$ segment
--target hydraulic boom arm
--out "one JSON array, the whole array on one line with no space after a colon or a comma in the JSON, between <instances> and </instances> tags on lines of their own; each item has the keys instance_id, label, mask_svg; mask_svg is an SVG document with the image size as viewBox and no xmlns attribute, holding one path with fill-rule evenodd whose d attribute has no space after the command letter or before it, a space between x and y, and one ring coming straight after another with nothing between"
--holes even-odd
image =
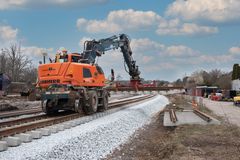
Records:
<instances>
[{"instance_id":1,"label":"hydraulic boom arm","mask_svg":"<svg viewBox=\"0 0 240 160\"><path fill-rule=\"evenodd\" d=\"M140 81L140 76L139 78L140 72L138 69L138 66L136 65L136 61L133 60L132 53L130 46L130 42L127 35L123 34L119 35L121 36L117 36L115 35L111 37L105 39L101 39L97 41L95 40L87 41L84 43L84 47L83 58L84 59L86 63L95 63L95 60L97 56L100 56L106 52L104 51L112 50L116 49L121 48L121 52L123 53L124 60L127 65L128 69L128 71L127 71L131 77L132 80L135 80Z\"/></svg>"}]
</instances>

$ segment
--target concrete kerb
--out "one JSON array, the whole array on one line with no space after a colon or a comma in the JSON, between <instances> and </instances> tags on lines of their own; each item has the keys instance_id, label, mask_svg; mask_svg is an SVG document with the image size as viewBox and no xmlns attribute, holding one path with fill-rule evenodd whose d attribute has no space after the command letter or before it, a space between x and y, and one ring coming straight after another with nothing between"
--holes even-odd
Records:
<instances>
[{"instance_id":1,"label":"concrete kerb","mask_svg":"<svg viewBox=\"0 0 240 160\"><path fill-rule=\"evenodd\" d=\"M3 151L7 150L8 148L7 142L5 141L0 141L0 152Z\"/></svg>"},{"instance_id":2,"label":"concrete kerb","mask_svg":"<svg viewBox=\"0 0 240 160\"><path fill-rule=\"evenodd\" d=\"M20 138L21 141L25 143L31 142L33 138L31 134L21 133L14 136Z\"/></svg>"},{"instance_id":3,"label":"concrete kerb","mask_svg":"<svg viewBox=\"0 0 240 160\"><path fill-rule=\"evenodd\" d=\"M81 120L75 120L75 122L78 126L79 125L83 123Z\"/></svg>"},{"instance_id":4,"label":"concrete kerb","mask_svg":"<svg viewBox=\"0 0 240 160\"><path fill-rule=\"evenodd\" d=\"M60 124L59 124L55 127L57 127L59 131L61 131L65 130L64 125Z\"/></svg>"},{"instance_id":5,"label":"concrete kerb","mask_svg":"<svg viewBox=\"0 0 240 160\"><path fill-rule=\"evenodd\" d=\"M47 136L51 135L51 130L47 128L42 128L38 130L42 133L43 136Z\"/></svg>"},{"instance_id":6,"label":"concrete kerb","mask_svg":"<svg viewBox=\"0 0 240 160\"><path fill-rule=\"evenodd\" d=\"M14 137L10 136L10 137L3 138L4 141L6 141L8 146L10 147L14 147L19 146L22 142L20 138L18 137Z\"/></svg>"},{"instance_id":7,"label":"concrete kerb","mask_svg":"<svg viewBox=\"0 0 240 160\"><path fill-rule=\"evenodd\" d=\"M72 127L76 127L78 125L76 121L71 121L71 123Z\"/></svg>"},{"instance_id":8,"label":"concrete kerb","mask_svg":"<svg viewBox=\"0 0 240 160\"><path fill-rule=\"evenodd\" d=\"M59 130L59 128L55 126L51 126L47 128L51 130L51 134L52 132L53 134L58 132Z\"/></svg>"},{"instance_id":9,"label":"concrete kerb","mask_svg":"<svg viewBox=\"0 0 240 160\"><path fill-rule=\"evenodd\" d=\"M63 124L65 130L66 129L70 129L71 128L71 124L68 122L66 122Z\"/></svg>"},{"instance_id":10,"label":"concrete kerb","mask_svg":"<svg viewBox=\"0 0 240 160\"><path fill-rule=\"evenodd\" d=\"M40 131L34 130L29 132L27 132L31 134L33 139L40 139L42 136L42 132Z\"/></svg>"}]
</instances>

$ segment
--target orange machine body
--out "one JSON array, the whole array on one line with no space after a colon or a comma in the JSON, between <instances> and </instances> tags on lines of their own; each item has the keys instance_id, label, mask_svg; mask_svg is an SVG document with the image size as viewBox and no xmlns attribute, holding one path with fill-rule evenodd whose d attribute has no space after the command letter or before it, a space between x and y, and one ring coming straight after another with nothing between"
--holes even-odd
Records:
<instances>
[{"instance_id":1,"label":"orange machine body","mask_svg":"<svg viewBox=\"0 0 240 160\"><path fill-rule=\"evenodd\" d=\"M39 65L38 72L38 85L42 88L47 88L49 85L54 84L69 84L73 86L80 87L104 87L105 85L105 79L106 81L104 74L102 70L99 66L90 64L82 63L78 62L81 58L81 54L71 53L73 54L68 54L66 58L64 59L60 59L60 61L55 60L55 63L43 64Z\"/></svg>"}]
</instances>

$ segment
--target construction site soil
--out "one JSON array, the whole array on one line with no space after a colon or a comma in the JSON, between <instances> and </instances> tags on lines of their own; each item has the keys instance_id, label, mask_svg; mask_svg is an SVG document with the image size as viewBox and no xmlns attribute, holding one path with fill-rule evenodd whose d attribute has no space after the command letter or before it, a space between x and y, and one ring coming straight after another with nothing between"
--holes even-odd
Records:
<instances>
[{"instance_id":1,"label":"construction site soil","mask_svg":"<svg viewBox=\"0 0 240 160\"><path fill-rule=\"evenodd\" d=\"M3 111L9 111L18 110L27 109L36 108L40 108L40 106L41 102L39 101L31 101L27 98L29 97L13 96L7 96L3 97L0 97L0 112Z\"/></svg>"},{"instance_id":2,"label":"construction site soil","mask_svg":"<svg viewBox=\"0 0 240 160\"><path fill-rule=\"evenodd\" d=\"M126 160L131 159L146 160L144 159L153 160L165 159L176 160L194 160L192 159L201 160L240 160L240 128L222 121L222 125L184 125L176 127L163 127L163 112L156 115L150 124L139 130L134 134L127 144L122 145L119 149L114 150L114 152L105 159L121 159ZM191 108L191 106L182 96L178 95L169 96L171 103L167 107L167 108L175 106L180 109L182 108L187 109ZM220 120L223 118L218 117L212 113L207 109L203 107L201 110L211 115Z\"/></svg>"}]
</instances>

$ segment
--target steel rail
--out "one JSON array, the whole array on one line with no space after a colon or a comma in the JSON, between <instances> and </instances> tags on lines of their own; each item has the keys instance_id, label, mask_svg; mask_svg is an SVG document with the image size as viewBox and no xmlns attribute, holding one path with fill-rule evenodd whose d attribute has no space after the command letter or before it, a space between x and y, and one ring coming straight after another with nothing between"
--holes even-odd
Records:
<instances>
[{"instance_id":1,"label":"steel rail","mask_svg":"<svg viewBox=\"0 0 240 160\"><path fill-rule=\"evenodd\" d=\"M194 109L193 112L201 118L206 121L209 122L213 119L208 115L202 112L197 109Z\"/></svg>"},{"instance_id":2,"label":"steel rail","mask_svg":"<svg viewBox=\"0 0 240 160\"><path fill-rule=\"evenodd\" d=\"M12 111L8 112L4 112L0 113L0 119L5 118L13 117L23 115L32 114L41 113L42 111L42 109L41 108L37 108L37 109L24 110Z\"/></svg>"},{"instance_id":3,"label":"steel rail","mask_svg":"<svg viewBox=\"0 0 240 160\"><path fill-rule=\"evenodd\" d=\"M170 109L169 111L170 119L173 123L177 123L175 122L178 121L176 114L174 109Z\"/></svg>"}]
</instances>

